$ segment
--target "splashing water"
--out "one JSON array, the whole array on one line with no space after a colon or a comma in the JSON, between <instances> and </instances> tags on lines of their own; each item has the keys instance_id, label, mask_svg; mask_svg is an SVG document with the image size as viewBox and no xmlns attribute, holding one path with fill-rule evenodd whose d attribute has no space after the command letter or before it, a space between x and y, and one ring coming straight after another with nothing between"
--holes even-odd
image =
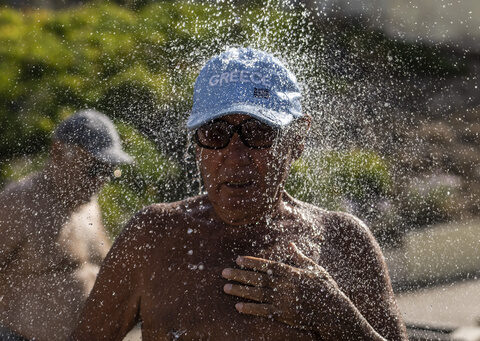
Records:
<instances>
[{"instance_id":1,"label":"splashing water","mask_svg":"<svg viewBox=\"0 0 480 341\"><path fill-rule=\"evenodd\" d=\"M332 15L332 2L303 5L295 1L242 2L225 0L205 3L190 1L172 4L166 3L148 4L134 11L116 6L90 5L79 8L75 26L71 20L73 10L65 10L60 17L35 13L17 17L2 11L2 18L16 25L30 25L21 41L25 45L40 46L18 65L7 58L1 74L8 75L2 95L2 112L18 114L20 124L12 118L2 131L2 148L9 162L2 166L2 179L23 175L40 164L42 160L15 158L20 154L39 152L56 123L73 111L79 105L100 108L119 121L119 129L128 151L138 159L134 168L118 170L120 175L104 188L100 198L104 217L114 237L137 209L154 202L178 200L202 191L200 177L195 166L194 147L184 127L191 104L194 80L203 64L212 56L232 47L249 46L272 53L291 69L303 86L303 109L312 116L312 127L303 157L293 165L287 188L296 197L328 208L352 211L368 221L379 240L386 245L395 244L405 231L460 217L478 216L479 175L478 166L478 80L473 72L479 68L472 60L479 56L429 45L415 44L393 39L358 22L349 22L342 14ZM8 129L25 138L17 143ZM455 114L456 108L467 109L463 114ZM12 75L10 70L18 70L19 77ZM4 30L21 35L21 30ZM200 269L201 264L192 264L192 268ZM57 47L61 58L55 59ZM32 44L37 39L44 44Z\"/></svg>"}]
</instances>

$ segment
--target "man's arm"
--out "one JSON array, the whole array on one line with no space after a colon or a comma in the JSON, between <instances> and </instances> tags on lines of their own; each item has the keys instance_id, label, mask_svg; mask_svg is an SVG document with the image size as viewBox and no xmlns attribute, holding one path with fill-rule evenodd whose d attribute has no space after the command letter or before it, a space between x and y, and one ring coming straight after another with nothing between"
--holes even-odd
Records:
<instances>
[{"instance_id":1,"label":"man's arm","mask_svg":"<svg viewBox=\"0 0 480 341\"><path fill-rule=\"evenodd\" d=\"M348 214L338 214L340 230L351 238L343 239L343 251L347 264L351 264L351 274L349 279L344 279L345 283L339 283L352 302L375 330L388 340L406 340L406 330L396 303L388 272L387 266L380 248L367 226L357 218Z\"/></svg>"},{"instance_id":2,"label":"man's arm","mask_svg":"<svg viewBox=\"0 0 480 341\"><path fill-rule=\"evenodd\" d=\"M138 320L139 314L141 292L143 288L143 272L147 261L143 256L146 244L146 236L143 222L146 221L145 214L141 212L130 221L115 242L103 263L94 286L85 304L77 326L71 336L69 340L120 340L128 333Z\"/></svg>"}]
</instances>

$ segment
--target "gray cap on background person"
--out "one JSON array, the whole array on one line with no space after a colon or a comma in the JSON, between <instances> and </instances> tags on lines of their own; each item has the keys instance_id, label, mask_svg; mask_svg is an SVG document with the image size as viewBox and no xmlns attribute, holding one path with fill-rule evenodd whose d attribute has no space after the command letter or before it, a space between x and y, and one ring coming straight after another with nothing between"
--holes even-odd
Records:
<instances>
[{"instance_id":1,"label":"gray cap on background person","mask_svg":"<svg viewBox=\"0 0 480 341\"><path fill-rule=\"evenodd\" d=\"M93 109L85 109L77 112L68 118L59 125L55 131L53 138L63 143L76 145L85 150L98 160L105 163L116 165L133 163L132 157L123 150L120 138L112 121L105 115Z\"/></svg>"}]
</instances>

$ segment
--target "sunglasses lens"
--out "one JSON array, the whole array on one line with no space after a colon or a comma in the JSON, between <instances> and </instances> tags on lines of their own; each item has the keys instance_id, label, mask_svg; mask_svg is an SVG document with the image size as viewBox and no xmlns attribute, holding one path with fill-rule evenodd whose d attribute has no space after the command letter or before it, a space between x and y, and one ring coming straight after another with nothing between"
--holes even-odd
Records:
<instances>
[{"instance_id":1,"label":"sunglasses lens","mask_svg":"<svg viewBox=\"0 0 480 341\"><path fill-rule=\"evenodd\" d=\"M196 138L199 145L206 148L217 149L223 148L227 146L230 140L231 136L231 129L230 125L226 122L222 121L215 121L204 125L197 129L196 134Z\"/></svg>"},{"instance_id":2,"label":"sunglasses lens","mask_svg":"<svg viewBox=\"0 0 480 341\"><path fill-rule=\"evenodd\" d=\"M277 131L273 128L257 120L253 119L245 122L241 127L241 134L245 143L250 147L255 148L268 148L272 146L277 135Z\"/></svg>"}]
</instances>

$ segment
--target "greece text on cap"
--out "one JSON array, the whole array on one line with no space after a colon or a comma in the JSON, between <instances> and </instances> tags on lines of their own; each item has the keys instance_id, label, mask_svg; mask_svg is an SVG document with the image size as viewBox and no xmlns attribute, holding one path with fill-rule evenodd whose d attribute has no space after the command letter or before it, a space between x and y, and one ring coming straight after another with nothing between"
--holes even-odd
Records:
<instances>
[{"instance_id":1,"label":"greece text on cap","mask_svg":"<svg viewBox=\"0 0 480 341\"><path fill-rule=\"evenodd\" d=\"M267 87L271 87L271 81L270 76L262 74L258 72L253 72L246 70L239 71L234 69L233 71L216 74L210 77L209 82L209 86L220 86L225 83L234 83L238 82L245 83L252 83L257 85L260 84Z\"/></svg>"}]
</instances>

